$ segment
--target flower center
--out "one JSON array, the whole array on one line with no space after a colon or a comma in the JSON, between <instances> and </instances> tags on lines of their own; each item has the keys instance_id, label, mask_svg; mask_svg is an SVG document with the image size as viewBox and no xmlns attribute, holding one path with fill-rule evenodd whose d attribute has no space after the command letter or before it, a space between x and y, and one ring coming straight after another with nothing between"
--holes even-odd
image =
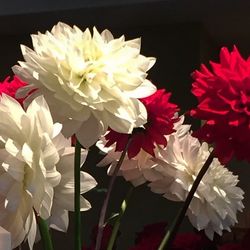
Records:
<instances>
[{"instance_id":1,"label":"flower center","mask_svg":"<svg viewBox=\"0 0 250 250\"><path fill-rule=\"evenodd\" d=\"M232 107L234 111L241 113L246 113L244 114L250 115L250 92L248 91L241 91L240 94L239 99L232 103Z\"/></svg>"},{"instance_id":2,"label":"flower center","mask_svg":"<svg viewBox=\"0 0 250 250\"><path fill-rule=\"evenodd\" d=\"M133 129L133 134L144 133L146 129L147 128L142 127L138 127Z\"/></svg>"}]
</instances>

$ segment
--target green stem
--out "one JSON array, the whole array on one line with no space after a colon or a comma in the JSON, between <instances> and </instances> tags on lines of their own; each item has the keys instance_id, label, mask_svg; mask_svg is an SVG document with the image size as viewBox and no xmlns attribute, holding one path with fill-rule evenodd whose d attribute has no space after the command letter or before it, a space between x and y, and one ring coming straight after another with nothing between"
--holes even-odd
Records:
<instances>
[{"instance_id":1,"label":"green stem","mask_svg":"<svg viewBox=\"0 0 250 250\"><path fill-rule=\"evenodd\" d=\"M209 167L212 162L214 157L213 152L211 152L209 156L198 174L186 199L181 209L178 214L175 218L174 222L171 225L169 229L166 233L158 249L159 250L169 249L170 246L171 248L172 241L173 241L178 230L185 216L187 210L198 187L199 184Z\"/></svg>"},{"instance_id":2,"label":"green stem","mask_svg":"<svg viewBox=\"0 0 250 250\"><path fill-rule=\"evenodd\" d=\"M74 179L75 183L74 204L75 227L74 238L75 236L75 250L81 250L82 246L81 237L81 222L80 203L80 171L81 165L80 167L81 159L81 145L77 139L76 140L75 148L74 163Z\"/></svg>"},{"instance_id":3,"label":"green stem","mask_svg":"<svg viewBox=\"0 0 250 250\"><path fill-rule=\"evenodd\" d=\"M134 189L133 185L129 190L125 198L122 203L119 213L119 214L115 222L110 239L108 245L107 250L113 250L113 248L115 241L116 240L120 225L121 221L121 219L123 216L125 212L127 207L128 201Z\"/></svg>"},{"instance_id":4,"label":"green stem","mask_svg":"<svg viewBox=\"0 0 250 250\"><path fill-rule=\"evenodd\" d=\"M38 224L39 229L42 241L43 247L44 250L53 250L53 246L51 238L49 231L49 229L46 221L41 218L40 216L36 215L36 219Z\"/></svg>"},{"instance_id":5,"label":"green stem","mask_svg":"<svg viewBox=\"0 0 250 250\"><path fill-rule=\"evenodd\" d=\"M120 168L126 155L127 151L131 141L131 137L130 137L125 148L122 153L118 162L112 174L112 175L108 188L106 196L103 203L100 215L98 226L98 231L97 235L96 242L95 250L100 250L101 246L103 231L104 230L106 213L108 205L113 187L114 183Z\"/></svg>"}]
</instances>

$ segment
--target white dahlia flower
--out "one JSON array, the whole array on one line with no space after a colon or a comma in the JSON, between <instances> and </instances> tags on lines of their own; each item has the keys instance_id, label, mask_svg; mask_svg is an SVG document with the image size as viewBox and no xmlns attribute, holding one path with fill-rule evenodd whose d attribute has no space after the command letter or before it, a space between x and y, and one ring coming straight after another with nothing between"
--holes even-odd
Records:
<instances>
[{"instance_id":1,"label":"white dahlia flower","mask_svg":"<svg viewBox=\"0 0 250 250\"><path fill-rule=\"evenodd\" d=\"M124 177L126 181L130 181L134 186L140 185L148 181L150 182L158 180L163 178L161 173L154 168L159 165L153 160L156 157L157 158L160 151L161 147L160 145L155 145L154 152L155 156L154 157L142 149L140 151L136 156L130 159L126 156L121 166L118 174ZM107 155L96 165L101 166L109 166L108 170L108 174L111 175L121 155L121 152L115 152L115 143L108 147L104 147L107 142L104 136L95 144L99 149ZM174 124L174 129L177 131L173 133L181 140L184 136L190 129L190 125L183 125L184 117L185 116L181 116L179 121ZM166 136L168 141L169 135Z\"/></svg>"},{"instance_id":2,"label":"white dahlia flower","mask_svg":"<svg viewBox=\"0 0 250 250\"><path fill-rule=\"evenodd\" d=\"M124 35L116 40L113 36L107 29L100 34L94 27L92 36L88 28L83 32L76 26L71 27L63 23L59 23L53 27L51 32L48 31L44 34L32 35L33 46L34 50L24 46L21 47L25 62L19 62L20 66L14 66L13 70L21 79L30 84L19 92L19 96L25 96L29 91L34 90L27 100L31 99L40 94L44 94L55 120L63 124L63 133L67 138L75 133L78 139L84 147L88 147L92 145L99 139L100 135L104 134L109 127L118 132L125 133L130 133L134 128L146 123L147 115L145 108L137 98L141 98L151 95L156 89L154 85L146 79L148 70L152 67L155 62L155 58L147 57L140 54L140 39L137 39L125 41Z\"/></svg>"},{"instance_id":3,"label":"white dahlia flower","mask_svg":"<svg viewBox=\"0 0 250 250\"><path fill-rule=\"evenodd\" d=\"M209 168L200 183L188 209L187 215L192 225L199 230L204 230L206 235L212 240L215 232L221 236L223 230L230 231L230 227L237 223L236 213L244 208L242 202L244 193L242 189L236 186L238 182L238 176L234 175L225 167L221 165L217 158L214 158ZM170 136L170 139L166 148L160 150L160 157L153 160L159 165L154 168L162 174L162 179L151 182L149 185L153 192L163 194L165 198L176 201L184 201L186 198L199 172L204 164L210 153L207 143L200 144L198 140L187 133L181 140L175 135Z\"/></svg>"},{"instance_id":4,"label":"white dahlia flower","mask_svg":"<svg viewBox=\"0 0 250 250\"><path fill-rule=\"evenodd\" d=\"M62 209L69 210L63 194L60 194L59 186L65 190L69 190L72 184L72 180L68 174L69 171L62 170L63 166L67 164L68 169L73 168L72 163L68 161L67 154L67 149L70 145L70 141L64 138L60 132L62 127L59 123L54 124L47 104L42 96L35 98L28 107L26 113L19 104L15 99L3 94L0 98L0 199L0 225L11 233L12 249L19 245L27 238L30 248L32 250L37 231L37 227L35 213L44 219L49 219L58 215L52 213L52 207L57 205ZM82 202L83 208L89 209L89 204ZM83 159L85 159L87 152L83 151ZM96 184L92 178L92 187Z\"/></svg>"},{"instance_id":5,"label":"white dahlia flower","mask_svg":"<svg viewBox=\"0 0 250 250\"><path fill-rule=\"evenodd\" d=\"M59 184L54 188L54 196L51 214L51 216L49 219L49 223L51 228L61 231L66 232L68 228L69 220L68 215L68 211L74 211L74 169L73 165L74 159L74 148L69 146L64 148L59 161L56 165L57 170L61 175L61 180ZM92 176L85 172L82 171L80 172L81 184L80 188L81 194L85 193L95 187L97 183ZM90 203L86 199L81 196L80 199L81 206L81 211L85 211L91 208ZM82 151L81 166L85 160L87 155L86 151Z\"/></svg>"}]
</instances>

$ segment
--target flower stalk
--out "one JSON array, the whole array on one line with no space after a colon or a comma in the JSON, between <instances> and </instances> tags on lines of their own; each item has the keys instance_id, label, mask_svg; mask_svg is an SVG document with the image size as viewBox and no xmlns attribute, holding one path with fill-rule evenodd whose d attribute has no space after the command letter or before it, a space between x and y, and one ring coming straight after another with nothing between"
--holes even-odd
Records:
<instances>
[{"instance_id":1,"label":"flower stalk","mask_svg":"<svg viewBox=\"0 0 250 250\"><path fill-rule=\"evenodd\" d=\"M213 151L212 151L201 169L197 176L197 177L194 182L189 193L188 194L186 199L183 205L169 229L166 233L158 249L159 250L165 250L169 249L170 246L171 248L172 241L173 241L178 230L185 216L187 210L198 187L200 182L207 171L209 167L213 160L214 156Z\"/></svg>"},{"instance_id":2,"label":"flower stalk","mask_svg":"<svg viewBox=\"0 0 250 250\"><path fill-rule=\"evenodd\" d=\"M108 188L105 199L104 200L100 215L98 226L98 232L96 241L96 245L95 250L100 250L101 246L103 232L105 225L105 220L107 209L114 183L120 168L126 155L127 151L131 141L131 136L128 141L124 150L123 151L117 164L112 175Z\"/></svg>"},{"instance_id":3,"label":"flower stalk","mask_svg":"<svg viewBox=\"0 0 250 250\"><path fill-rule=\"evenodd\" d=\"M43 247L44 250L53 250L53 246L51 238L49 231L49 229L46 221L41 218L40 216L36 215L36 219L38 224L39 229L42 241Z\"/></svg>"},{"instance_id":4,"label":"flower stalk","mask_svg":"<svg viewBox=\"0 0 250 250\"><path fill-rule=\"evenodd\" d=\"M116 240L120 225L121 221L122 218L127 208L128 204L128 200L129 200L134 189L133 185L129 190L126 196L121 205L121 207L117 218L116 219L112 232L111 237L110 237L108 245L107 250L113 250L113 248L115 241Z\"/></svg>"},{"instance_id":5,"label":"flower stalk","mask_svg":"<svg viewBox=\"0 0 250 250\"><path fill-rule=\"evenodd\" d=\"M75 239L75 250L81 250L82 243L81 240L81 222L80 203L80 181L81 155L81 145L77 139L75 145L74 165L75 192L74 196L75 212L74 210L75 222L75 231L74 235Z\"/></svg>"}]
</instances>

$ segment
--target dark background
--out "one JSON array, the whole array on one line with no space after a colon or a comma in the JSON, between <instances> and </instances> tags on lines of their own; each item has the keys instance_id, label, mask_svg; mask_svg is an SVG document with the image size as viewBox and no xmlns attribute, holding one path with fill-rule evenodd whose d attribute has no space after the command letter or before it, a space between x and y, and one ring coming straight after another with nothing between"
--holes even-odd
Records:
<instances>
[{"instance_id":1,"label":"dark background","mask_svg":"<svg viewBox=\"0 0 250 250\"><path fill-rule=\"evenodd\" d=\"M0 80L11 74L11 68L17 61L22 59L19 44L31 45L30 34L50 30L59 20L71 25L76 25L83 30L88 27L96 26L100 31L108 27L116 38L124 34L126 39L142 37L142 54L156 57L157 61L154 67L150 70L149 77L158 88L163 87L172 92L172 101L177 103L183 111L195 105L195 100L190 92L192 80L190 76L191 72L199 67L200 62L207 63L209 59L217 60L219 49L223 46L227 46L231 49L234 43L246 58L250 53L250 1L246 0L167 0L163 1L153 0L131 0L127 1L103 0L88 0L63 1L57 0L51 1L25 0L6 1L0 0L0 53L1 57ZM158 195L151 193L145 185L136 189L130 201L130 205L123 220L118 245L118 250L126 250L133 242L136 232L141 230L145 224L162 221L171 221L180 204L169 202ZM90 231L97 222L100 208L105 193L91 191L87 196L93 207L90 211L83 213L83 237L85 241L89 241ZM87 163L84 168L96 178L99 184L98 188L106 187L108 182L105 170L94 166L100 157L96 148L91 148ZM120 177L116 183L109 213L118 211L119 205L130 186ZM55 249L65 250L72 249L73 221L72 219L67 234L53 232ZM250 192L248 182L250 174L248 170L250 166L234 163L230 168L236 173L240 174L240 184L246 192L246 197ZM248 209L246 209L240 220L242 225L248 226ZM189 224L186 220L181 230L192 230ZM42 249L42 244L38 243L35 249ZM245 202L247 208L248 199Z\"/></svg>"}]
</instances>

